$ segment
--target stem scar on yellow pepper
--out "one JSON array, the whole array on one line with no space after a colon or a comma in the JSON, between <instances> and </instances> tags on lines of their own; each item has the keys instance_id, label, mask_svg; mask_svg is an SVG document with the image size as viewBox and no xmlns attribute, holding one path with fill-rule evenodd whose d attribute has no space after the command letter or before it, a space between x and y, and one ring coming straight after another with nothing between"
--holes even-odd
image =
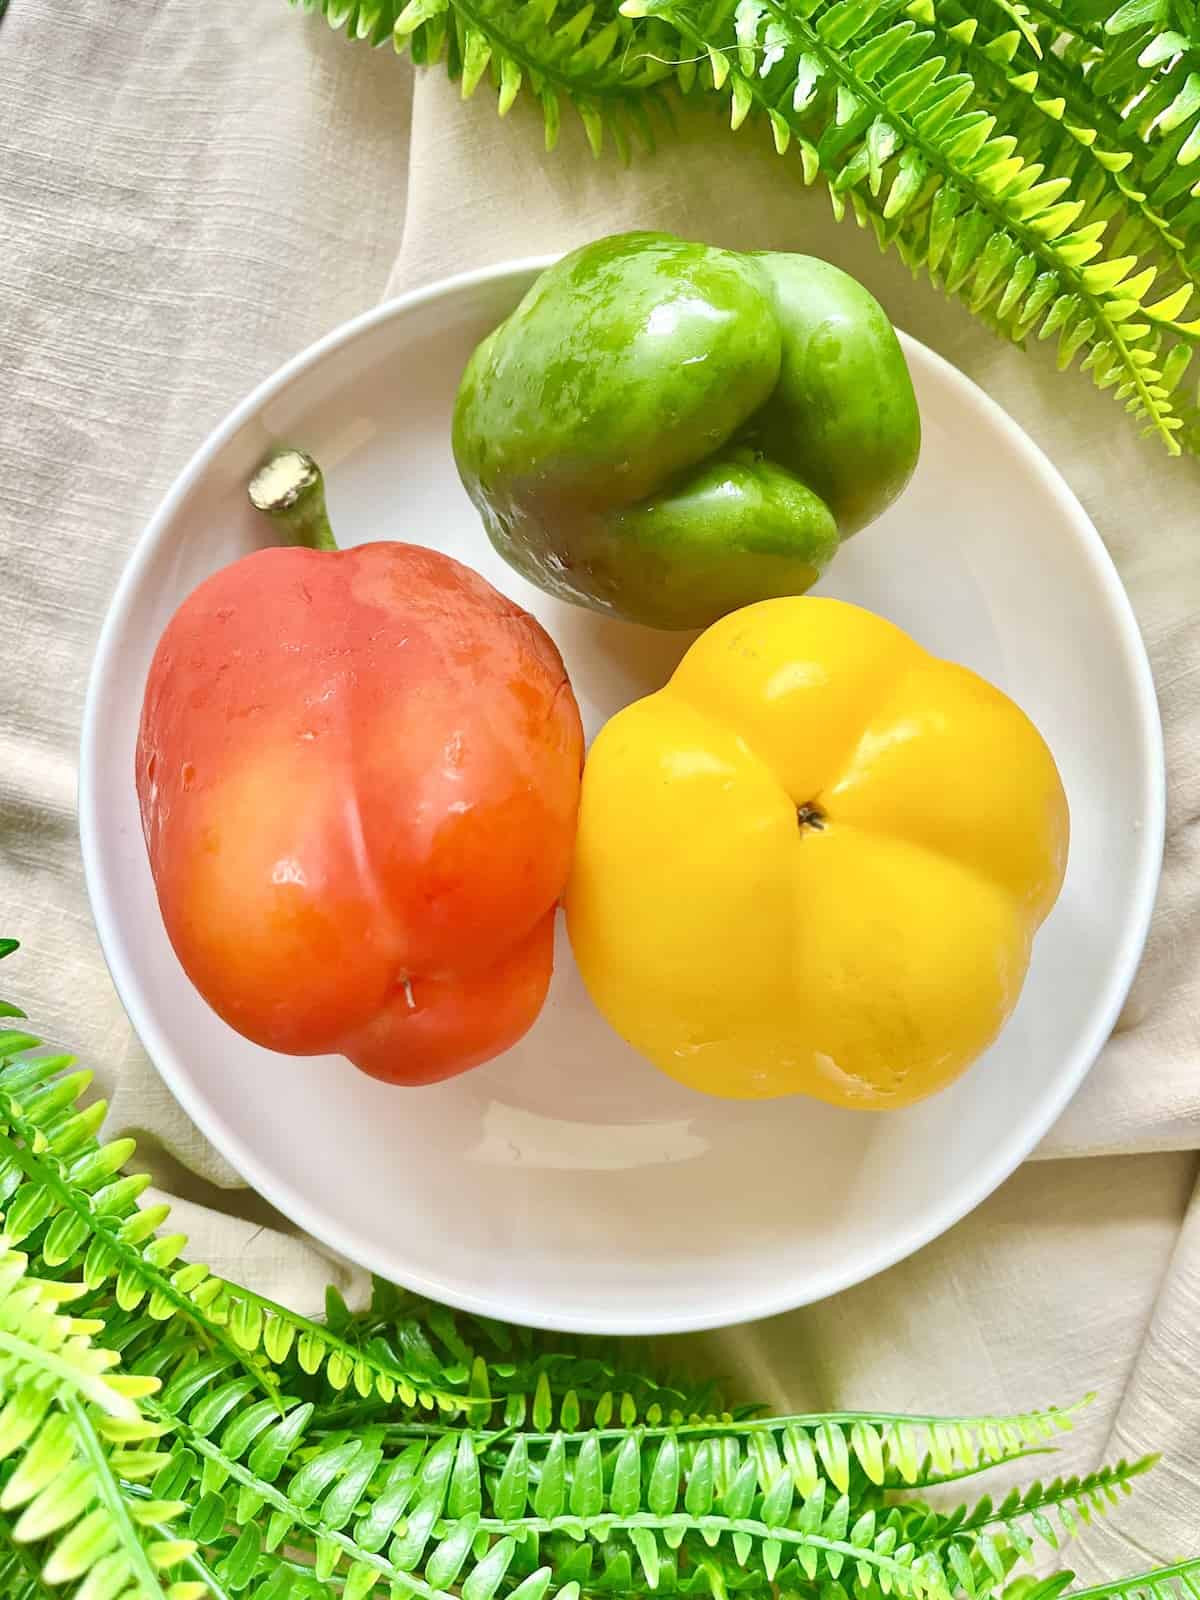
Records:
<instances>
[{"instance_id":1,"label":"stem scar on yellow pepper","mask_svg":"<svg viewBox=\"0 0 1200 1600\"><path fill-rule=\"evenodd\" d=\"M804 1093L845 1107L884 1108L908 1105L950 1084L995 1038L1017 1003L1037 930L1061 891L1068 849L1068 807L1054 758L1032 722L1005 694L961 666L933 657L890 622L857 607L825 598L783 598L752 605L721 619L693 643L666 687L619 712L600 732L586 763L573 871L566 896L568 933L590 996L617 1031L666 1073L697 1089L731 1098L763 1098Z\"/></svg>"}]
</instances>

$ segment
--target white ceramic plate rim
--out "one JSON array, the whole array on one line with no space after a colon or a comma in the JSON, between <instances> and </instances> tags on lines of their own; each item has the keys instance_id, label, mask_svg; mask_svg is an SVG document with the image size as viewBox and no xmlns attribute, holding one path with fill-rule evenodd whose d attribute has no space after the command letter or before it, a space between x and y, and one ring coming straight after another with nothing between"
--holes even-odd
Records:
<instances>
[{"instance_id":1,"label":"white ceramic plate rim","mask_svg":"<svg viewBox=\"0 0 1200 1600\"><path fill-rule=\"evenodd\" d=\"M902 333L906 347L917 350L984 420L1022 454L1076 535L1107 604L1135 690L1145 759L1142 840L1135 890L1113 983L1039 1114L1015 1132L946 1207L845 1271L836 1268L732 1306L730 1316L678 1313L628 1318L618 1310L549 1323L534 1317L518 1295L472 1294L424 1274L406 1274L405 1287L471 1313L575 1334L656 1335L730 1326L797 1309L864 1281L916 1252L965 1217L1004 1182L1047 1133L1079 1087L1112 1032L1140 961L1154 906L1162 858L1165 822L1165 774L1161 724L1151 671L1134 613L1111 558L1092 522L1061 475L1024 431L970 379L934 352ZM329 1248L381 1276L393 1276L396 1267L329 1218L303 1193L265 1171L254 1151L211 1106L138 999L138 987L108 904L96 888L102 879L99 810L93 781L100 710L120 635L144 571L182 502L229 440L283 389L330 354L381 324L463 289L547 268L557 256L522 258L456 275L382 303L330 332L280 367L230 412L182 469L141 536L118 585L99 638L88 687L82 730L78 795L81 850L91 910L106 963L132 1025L159 1073L190 1118L244 1178L274 1207Z\"/></svg>"}]
</instances>

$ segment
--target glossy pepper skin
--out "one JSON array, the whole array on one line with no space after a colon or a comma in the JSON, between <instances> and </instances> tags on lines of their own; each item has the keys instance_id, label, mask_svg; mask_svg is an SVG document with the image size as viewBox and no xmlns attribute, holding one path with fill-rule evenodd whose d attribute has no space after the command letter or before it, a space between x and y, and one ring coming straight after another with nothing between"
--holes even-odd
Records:
<instances>
[{"instance_id":1,"label":"glossy pepper skin","mask_svg":"<svg viewBox=\"0 0 1200 1600\"><path fill-rule=\"evenodd\" d=\"M201 583L170 620L150 668L136 753L136 779L147 846L166 930L183 967L203 997L236 1031L272 1050L299 1055L341 1053L376 1078L402 1084L428 1083L478 1065L513 1044L541 1009L551 973L555 911L569 868L583 758L579 714L558 651L538 623L473 572L446 556L405 543L379 542L345 550L276 547L247 556Z\"/></svg>"},{"instance_id":2,"label":"glossy pepper skin","mask_svg":"<svg viewBox=\"0 0 1200 1600\"><path fill-rule=\"evenodd\" d=\"M460 476L497 550L526 578L560 598L653 626L692 629L755 600L804 592L818 579L842 540L878 516L905 487L918 457L921 429L912 384L895 332L879 305L859 283L823 260L788 254L739 254L650 232L605 238L572 253L542 274L513 313L473 353L459 387L452 442Z\"/></svg>"},{"instance_id":3,"label":"glossy pepper skin","mask_svg":"<svg viewBox=\"0 0 1200 1600\"><path fill-rule=\"evenodd\" d=\"M1010 699L970 671L928 654L896 627L869 612L826 598L765 601L728 616L699 637L664 689L622 710L603 728L588 756L566 913L575 958L594 1001L618 1033L668 1074L701 1091L739 1099L805 1094L846 1107L877 1109L908 1105L951 1083L995 1038L1018 999L1037 930L1060 892L1068 849L1068 807L1053 758L1035 727Z\"/></svg>"}]
</instances>

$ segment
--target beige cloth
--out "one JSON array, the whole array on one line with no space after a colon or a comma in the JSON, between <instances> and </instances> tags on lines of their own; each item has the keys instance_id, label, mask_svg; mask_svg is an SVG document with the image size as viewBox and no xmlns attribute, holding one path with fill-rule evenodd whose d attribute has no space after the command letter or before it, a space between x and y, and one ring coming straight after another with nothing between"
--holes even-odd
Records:
<instances>
[{"instance_id":1,"label":"beige cloth","mask_svg":"<svg viewBox=\"0 0 1200 1600\"><path fill-rule=\"evenodd\" d=\"M626 173L611 158L592 163L574 127L551 158L527 107L499 123L485 93L466 107L442 78L337 38L276 0L158 0L154 5L16 0L0 29L0 512L4 605L0 684L0 931L25 943L0 976L50 1040L78 1049L113 1100L113 1124L140 1134L143 1158L174 1196L199 1258L309 1310L332 1272L353 1292L362 1278L297 1237L202 1143L150 1068L113 994L93 936L79 865L74 808L77 738L90 655L115 582L147 517L184 460L226 410L285 357L380 297L475 265L571 244L626 225L662 227L721 242L825 253L865 280L897 321L981 382L1047 450L1087 505L1117 559L1150 645L1167 730L1171 826L1161 901L1144 967L1117 1036L1035 1161L948 1236L867 1286L771 1323L683 1342L689 1354L779 1407L834 1405L933 1410L1016 1409L1102 1391L1065 1457L1076 1468L1109 1454L1164 1449L1169 1462L1111 1526L1089 1534L1071 1557L1085 1573L1129 1571L1140 1560L1200 1551L1200 1203L1193 1199L1200 1135L1200 575L1195 462L1171 463L1125 425L1108 398L997 341L830 211L752 127L735 139L702 107L682 117L680 135Z\"/></svg>"}]
</instances>

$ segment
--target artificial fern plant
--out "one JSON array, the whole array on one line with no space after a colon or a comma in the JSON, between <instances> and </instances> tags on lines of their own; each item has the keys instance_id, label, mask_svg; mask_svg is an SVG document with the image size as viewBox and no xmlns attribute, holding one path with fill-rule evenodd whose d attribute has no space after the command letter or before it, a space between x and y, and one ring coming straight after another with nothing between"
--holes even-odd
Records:
<instances>
[{"instance_id":1,"label":"artificial fern plant","mask_svg":"<svg viewBox=\"0 0 1200 1600\"><path fill-rule=\"evenodd\" d=\"M868 0L361 0L291 0L359 38L407 50L420 65L442 59L467 96L489 75L503 116L523 88L539 100L551 148L564 104L575 107L598 154L606 131L624 156L633 137L650 146L673 93L719 95L727 101L732 129L756 119L769 129L780 155L795 151L805 183L824 182L839 218L847 211L878 240L1009 339L1056 339L1059 365L1079 364L1173 454L1200 448L1197 390L1182 381L1200 332L1193 296L1200 278L1200 31L1195 0Z\"/></svg>"},{"instance_id":2,"label":"artificial fern plant","mask_svg":"<svg viewBox=\"0 0 1200 1600\"><path fill-rule=\"evenodd\" d=\"M926 1491L966 1482L993 1466L1048 1453L1073 1409L965 1419L852 1413L779 1417L725 1408L712 1386L658 1371L648 1356L592 1340L556 1338L461 1315L379 1282L369 1307L352 1313L331 1289L324 1323L315 1323L183 1259L184 1237L165 1231L167 1206L138 1204L149 1180L127 1171L132 1141L102 1139L105 1104L84 1102L89 1078L20 1027L17 1007L0 1005L14 1025L0 1036L0 1586L4 1600L203 1600L360 1600L372 1593L394 1600L581 1600L585 1596L752 1596L767 1600L987 1600L1055 1600L1072 1578L1013 1580L1013 1569L1121 1500L1152 1461L1118 1462L1086 1476L1035 1482L995 1503L987 1494L935 1510ZM1080 1594L1079 1600L1200 1600L1200 1560Z\"/></svg>"}]
</instances>

